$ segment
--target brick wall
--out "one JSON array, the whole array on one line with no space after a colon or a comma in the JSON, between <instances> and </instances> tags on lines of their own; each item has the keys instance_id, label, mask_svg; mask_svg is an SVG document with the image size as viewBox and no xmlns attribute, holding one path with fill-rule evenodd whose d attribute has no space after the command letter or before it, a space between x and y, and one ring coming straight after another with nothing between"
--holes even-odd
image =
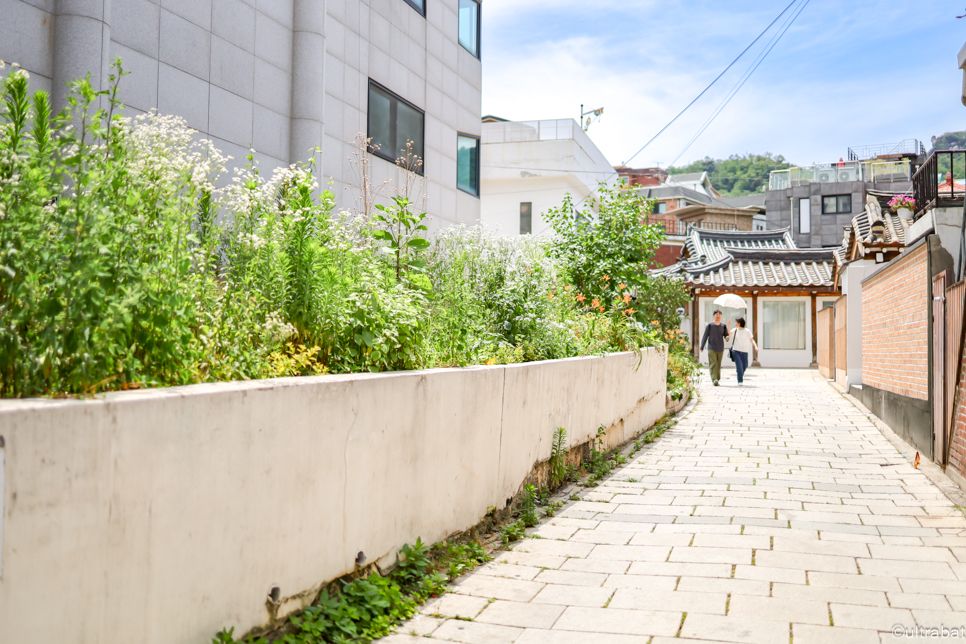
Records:
<instances>
[{"instance_id":1,"label":"brick wall","mask_svg":"<svg viewBox=\"0 0 966 644\"><path fill-rule=\"evenodd\" d=\"M819 371L827 380L835 376L832 370L832 361L834 358L834 340L833 317L834 309L830 308L825 308L818 312L816 317L817 329L817 347Z\"/></svg>"},{"instance_id":2,"label":"brick wall","mask_svg":"<svg viewBox=\"0 0 966 644\"><path fill-rule=\"evenodd\" d=\"M921 400L928 400L928 317L930 313L930 302L927 290L929 285L926 244L892 261L891 265L864 283L862 293L862 354L863 384L901 395Z\"/></svg>"}]
</instances>

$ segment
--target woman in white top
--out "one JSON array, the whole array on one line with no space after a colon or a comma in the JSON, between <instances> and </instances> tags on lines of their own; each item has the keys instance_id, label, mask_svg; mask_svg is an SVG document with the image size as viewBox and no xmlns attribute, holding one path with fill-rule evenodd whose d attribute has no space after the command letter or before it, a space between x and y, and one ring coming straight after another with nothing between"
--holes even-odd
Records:
<instances>
[{"instance_id":1,"label":"woman in white top","mask_svg":"<svg viewBox=\"0 0 966 644\"><path fill-rule=\"evenodd\" d=\"M739 386L743 384L743 376L749 365L749 354L753 347L757 351L758 347L753 338L752 332L745 328L745 320L742 316L736 319L737 327L734 333L734 338L732 350L737 372L737 378Z\"/></svg>"}]
</instances>

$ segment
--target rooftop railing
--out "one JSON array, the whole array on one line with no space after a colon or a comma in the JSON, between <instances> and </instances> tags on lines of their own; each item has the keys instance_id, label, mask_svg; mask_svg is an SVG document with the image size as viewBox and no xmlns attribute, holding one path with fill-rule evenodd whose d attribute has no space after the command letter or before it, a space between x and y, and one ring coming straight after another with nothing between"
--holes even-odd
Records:
<instances>
[{"instance_id":1,"label":"rooftop railing","mask_svg":"<svg viewBox=\"0 0 966 644\"><path fill-rule=\"evenodd\" d=\"M832 183L857 181L872 182L893 182L910 181L912 176L912 164L909 160L893 161L872 161L844 161L772 171L769 177L769 190L779 190L812 183Z\"/></svg>"},{"instance_id":2,"label":"rooftop railing","mask_svg":"<svg viewBox=\"0 0 966 644\"><path fill-rule=\"evenodd\" d=\"M667 235L675 235L682 236L686 234L689 227L708 230L717 230L732 231L740 229L736 225L717 222L687 222L675 219L662 220L649 222L651 224L663 227Z\"/></svg>"},{"instance_id":3,"label":"rooftop railing","mask_svg":"<svg viewBox=\"0 0 966 644\"><path fill-rule=\"evenodd\" d=\"M854 161L870 159L883 156L900 155L904 154L925 155L925 149L924 144L917 139L907 139L896 143L892 143L864 146L848 149L848 157L850 161Z\"/></svg>"},{"instance_id":4,"label":"rooftop railing","mask_svg":"<svg viewBox=\"0 0 966 644\"><path fill-rule=\"evenodd\" d=\"M956 175L963 175L966 170L966 152L959 150L939 150L932 153L926 161L917 171L913 177L913 194L916 206L917 214L934 207L953 206L962 205L966 194L966 185L955 180Z\"/></svg>"},{"instance_id":5,"label":"rooftop railing","mask_svg":"<svg viewBox=\"0 0 966 644\"><path fill-rule=\"evenodd\" d=\"M561 119L557 120L549 120L517 122L483 123L481 137L482 143L506 143L532 141L561 140L575 139L575 131L583 132L574 119Z\"/></svg>"}]
</instances>

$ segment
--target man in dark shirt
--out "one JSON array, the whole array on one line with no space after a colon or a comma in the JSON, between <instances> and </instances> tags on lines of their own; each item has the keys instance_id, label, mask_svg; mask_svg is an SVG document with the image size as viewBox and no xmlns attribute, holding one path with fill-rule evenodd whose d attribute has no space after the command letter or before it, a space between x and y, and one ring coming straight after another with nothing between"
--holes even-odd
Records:
<instances>
[{"instance_id":1,"label":"man in dark shirt","mask_svg":"<svg viewBox=\"0 0 966 644\"><path fill-rule=\"evenodd\" d=\"M719 310L713 313L714 322L708 324L704 332L699 350L704 350L706 345L708 346L709 366L711 376L714 386L718 386L721 375L721 366L724 348L724 343L730 336L727 324L721 324L722 312Z\"/></svg>"}]
</instances>

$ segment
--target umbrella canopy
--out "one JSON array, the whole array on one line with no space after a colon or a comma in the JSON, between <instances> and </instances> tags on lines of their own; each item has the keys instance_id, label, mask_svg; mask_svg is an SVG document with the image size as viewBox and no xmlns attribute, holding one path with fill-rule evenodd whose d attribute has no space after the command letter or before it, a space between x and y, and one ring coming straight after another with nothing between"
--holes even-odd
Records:
<instances>
[{"instance_id":1,"label":"umbrella canopy","mask_svg":"<svg viewBox=\"0 0 966 644\"><path fill-rule=\"evenodd\" d=\"M724 294L718 297L714 300L714 304L720 306L738 309L739 308L747 308L747 305L741 297L735 294L727 293L729 294Z\"/></svg>"}]
</instances>

